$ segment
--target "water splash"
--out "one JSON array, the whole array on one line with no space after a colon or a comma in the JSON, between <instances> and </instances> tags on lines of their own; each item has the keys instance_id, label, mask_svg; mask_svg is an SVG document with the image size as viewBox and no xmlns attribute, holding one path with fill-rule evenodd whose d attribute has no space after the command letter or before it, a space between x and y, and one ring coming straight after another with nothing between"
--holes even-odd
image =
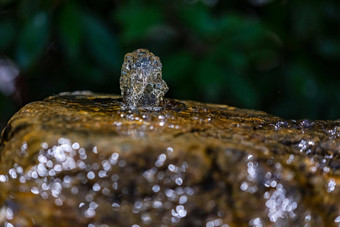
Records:
<instances>
[{"instance_id":1,"label":"water splash","mask_svg":"<svg viewBox=\"0 0 340 227\"><path fill-rule=\"evenodd\" d=\"M159 58L152 53L145 49L138 49L131 53L126 54L124 60L122 67L120 81L120 87L123 98L124 103L129 107L133 109L139 107L157 107L162 103L164 94L168 91L168 87L166 83L162 80L162 65Z\"/></svg>"}]
</instances>

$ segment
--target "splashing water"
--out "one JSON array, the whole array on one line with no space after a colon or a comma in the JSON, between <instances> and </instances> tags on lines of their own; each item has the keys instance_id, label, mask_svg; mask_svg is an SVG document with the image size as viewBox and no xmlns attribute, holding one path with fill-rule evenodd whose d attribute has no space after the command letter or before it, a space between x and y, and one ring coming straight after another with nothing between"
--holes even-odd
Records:
<instances>
[{"instance_id":1,"label":"splashing water","mask_svg":"<svg viewBox=\"0 0 340 227\"><path fill-rule=\"evenodd\" d=\"M120 81L120 87L123 98L124 103L128 106L133 109L137 107L157 107L162 103L164 94L168 91L168 87L166 83L162 80L162 65L159 58L152 53L145 49L139 49L131 53L126 54L124 60L122 67Z\"/></svg>"}]
</instances>

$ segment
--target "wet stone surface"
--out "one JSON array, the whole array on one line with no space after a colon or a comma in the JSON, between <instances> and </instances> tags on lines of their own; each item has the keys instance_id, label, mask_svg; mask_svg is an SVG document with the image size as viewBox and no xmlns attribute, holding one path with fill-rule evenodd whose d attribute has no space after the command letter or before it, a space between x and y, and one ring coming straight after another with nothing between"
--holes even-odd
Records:
<instances>
[{"instance_id":1,"label":"wet stone surface","mask_svg":"<svg viewBox=\"0 0 340 227\"><path fill-rule=\"evenodd\" d=\"M223 105L204 104L196 102L165 99L160 111L150 111L141 109L137 111L122 109L122 99L117 96L80 93L67 93L29 104L12 117L2 134L0 149L0 222L2 226L56 226L107 226L223 226L338 226L340 222L340 121L285 120L259 111L240 109Z\"/></svg>"}]
</instances>

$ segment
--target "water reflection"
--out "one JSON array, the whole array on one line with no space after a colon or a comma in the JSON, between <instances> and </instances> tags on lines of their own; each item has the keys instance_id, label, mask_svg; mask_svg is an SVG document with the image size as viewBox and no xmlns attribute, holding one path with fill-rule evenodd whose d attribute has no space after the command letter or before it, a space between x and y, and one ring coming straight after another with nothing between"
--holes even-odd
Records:
<instances>
[{"instance_id":1,"label":"water reflection","mask_svg":"<svg viewBox=\"0 0 340 227\"><path fill-rule=\"evenodd\" d=\"M291 197L287 197L286 195L286 191L282 184L277 184L277 186L275 181L275 185L271 186L276 189L265 193L264 197L267 201L265 204L268 209L269 209L268 216L271 222L275 222L280 218L285 218L287 217L294 218L295 216L294 210L296 209L298 205L296 201Z\"/></svg>"},{"instance_id":2,"label":"water reflection","mask_svg":"<svg viewBox=\"0 0 340 227\"><path fill-rule=\"evenodd\" d=\"M45 142L41 144L41 148L37 157L36 164L25 170L16 163L5 175L0 175L0 181L14 184L19 178L19 191L23 193L30 193L35 196L39 196L45 200L52 200L57 207L69 206L68 202L72 202L72 209L77 209L83 218L91 220L96 217L101 206L106 209L107 203L111 203L112 213L107 213L110 217L116 212L125 212L128 207L133 214L137 215L142 224L149 224L153 223L152 210L158 210L162 215L163 224L179 223L181 219L186 217L187 213L186 204L195 193L193 188L185 185L185 174L189 166L185 161L179 166L172 162L168 155L174 152L173 148L169 147L157 157L152 168L146 170L134 179L136 185L133 193L127 184L130 179L125 179L120 176L126 167L134 164L128 163L120 153L115 152L105 158L99 156L100 152L96 146L89 150L84 148L77 142L72 142L66 138L59 138L58 144L50 146ZM12 211L11 205L1 207L0 222L5 223L9 226L12 220L23 219L17 213ZM14 206L16 199L15 193L6 202ZM131 204L132 193L137 199ZM22 149L27 150L27 144L23 144ZM90 225L97 226L101 223L94 223ZM148 190L148 192L141 192L137 190ZM84 190L83 186L91 188Z\"/></svg>"}]
</instances>

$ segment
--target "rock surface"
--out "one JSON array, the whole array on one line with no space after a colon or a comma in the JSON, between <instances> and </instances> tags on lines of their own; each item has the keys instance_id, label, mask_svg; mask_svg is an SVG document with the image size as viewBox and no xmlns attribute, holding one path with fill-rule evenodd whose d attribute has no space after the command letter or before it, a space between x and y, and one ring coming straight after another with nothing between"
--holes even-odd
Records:
<instances>
[{"instance_id":1,"label":"rock surface","mask_svg":"<svg viewBox=\"0 0 340 227\"><path fill-rule=\"evenodd\" d=\"M162 109L153 112L143 109L133 111L122 109L122 99L117 96L82 93L66 93L29 104L14 115L2 133L0 149L0 224L7 226L73 226L256 226L337 226L340 222L340 121L285 120L259 111L240 109L223 105L204 104L196 102L165 99Z\"/></svg>"}]
</instances>

